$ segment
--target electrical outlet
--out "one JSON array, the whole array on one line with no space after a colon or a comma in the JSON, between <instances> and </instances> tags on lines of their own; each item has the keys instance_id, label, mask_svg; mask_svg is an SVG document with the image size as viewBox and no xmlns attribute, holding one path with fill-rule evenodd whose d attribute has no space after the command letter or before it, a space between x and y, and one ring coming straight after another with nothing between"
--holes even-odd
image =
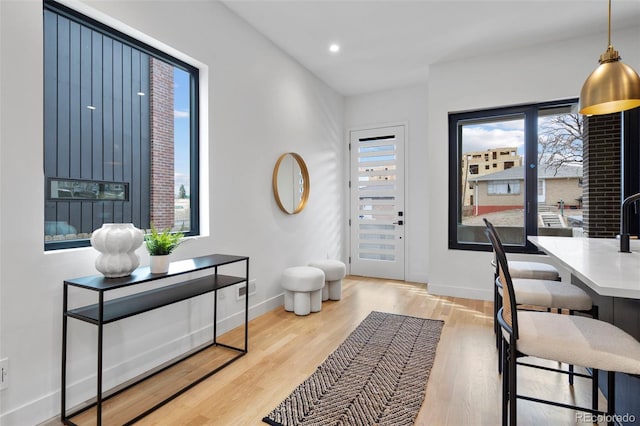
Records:
<instances>
[{"instance_id":1,"label":"electrical outlet","mask_svg":"<svg viewBox=\"0 0 640 426\"><path fill-rule=\"evenodd\" d=\"M9 381L8 368L9 362L8 358L3 358L5 359L0 360L0 390L3 390L8 388Z\"/></svg>"},{"instance_id":2,"label":"electrical outlet","mask_svg":"<svg viewBox=\"0 0 640 426\"><path fill-rule=\"evenodd\" d=\"M237 287L236 299L239 300L244 299L246 292L246 285L241 285ZM256 287L256 279L253 279L249 281L249 295L251 295L255 294L257 290Z\"/></svg>"}]
</instances>

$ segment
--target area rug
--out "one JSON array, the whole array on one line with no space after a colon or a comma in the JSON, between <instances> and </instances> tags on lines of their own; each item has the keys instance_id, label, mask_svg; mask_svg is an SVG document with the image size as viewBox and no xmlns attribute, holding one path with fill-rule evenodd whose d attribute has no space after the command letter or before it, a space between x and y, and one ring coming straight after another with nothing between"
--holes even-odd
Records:
<instances>
[{"instance_id":1,"label":"area rug","mask_svg":"<svg viewBox=\"0 0 640 426\"><path fill-rule=\"evenodd\" d=\"M312 375L301 384L262 421L275 426L312 425L351 425L355 426L384 425L400 426L413 424L423 402L427 383L444 323L440 321L378 312L371 312L333 353L320 365Z\"/></svg>"}]
</instances>

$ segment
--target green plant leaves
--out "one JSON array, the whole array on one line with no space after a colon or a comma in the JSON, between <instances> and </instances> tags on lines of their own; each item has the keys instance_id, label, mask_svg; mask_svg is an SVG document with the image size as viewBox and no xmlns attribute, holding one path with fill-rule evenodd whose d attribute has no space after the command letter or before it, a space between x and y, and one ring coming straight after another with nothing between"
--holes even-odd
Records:
<instances>
[{"instance_id":1,"label":"green plant leaves","mask_svg":"<svg viewBox=\"0 0 640 426\"><path fill-rule=\"evenodd\" d=\"M151 233L145 235L145 245L150 255L154 256L165 255L169 254L182 243L184 236L183 232L174 233L170 232L170 227L161 232L157 231L151 222Z\"/></svg>"}]
</instances>

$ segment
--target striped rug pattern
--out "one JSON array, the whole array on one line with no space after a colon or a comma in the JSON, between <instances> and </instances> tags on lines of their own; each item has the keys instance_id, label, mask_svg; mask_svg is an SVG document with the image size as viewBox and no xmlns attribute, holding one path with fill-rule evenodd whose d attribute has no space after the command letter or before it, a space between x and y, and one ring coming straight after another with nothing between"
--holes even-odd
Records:
<instances>
[{"instance_id":1,"label":"striped rug pattern","mask_svg":"<svg viewBox=\"0 0 640 426\"><path fill-rule=\"evenodd\" d=\"M440 321L372 311L346 339L316 370L312 375L301 384L262 421L275 426L311 425L400 426L413 424L423 402L427 383L444 323Z\"/></svg>"}]
</instances>

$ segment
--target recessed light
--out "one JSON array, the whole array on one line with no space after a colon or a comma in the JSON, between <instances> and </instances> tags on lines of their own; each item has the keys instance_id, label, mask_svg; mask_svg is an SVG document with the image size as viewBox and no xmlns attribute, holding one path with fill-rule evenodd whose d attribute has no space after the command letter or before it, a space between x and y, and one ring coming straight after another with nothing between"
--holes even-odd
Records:
<instances>
[{"instance_id":1,"label":"recessed light","mask_svg":"<svg viewBox=\"0 0 640 426\"><path fill-rule=\"evenodd\" d=\"M96 107L91 105L88 105L87 108L91 110L96 110Z\"/></svg>"},{"instance_id":2,"label":"recessed light","mask_svg":"<svg viewBox=\"0 0 640 426\"><path fill-rule=\"evenodd\" d=\"M140 91L141 92L137 92L137 95L140 96L145 96L145 93Z\"/></svg>"},{"instance_id":3,"label":"recessed light","mask_svg":"<svg viewBox=\"0 0 640 426\"><path fill-rule=\"evenodd\" d=\"M339 45L334 43L335 44L331 44L329 47L330 52L335 53L339 51L340 50L340 46Z\"/></svg>"}]
</instances>

